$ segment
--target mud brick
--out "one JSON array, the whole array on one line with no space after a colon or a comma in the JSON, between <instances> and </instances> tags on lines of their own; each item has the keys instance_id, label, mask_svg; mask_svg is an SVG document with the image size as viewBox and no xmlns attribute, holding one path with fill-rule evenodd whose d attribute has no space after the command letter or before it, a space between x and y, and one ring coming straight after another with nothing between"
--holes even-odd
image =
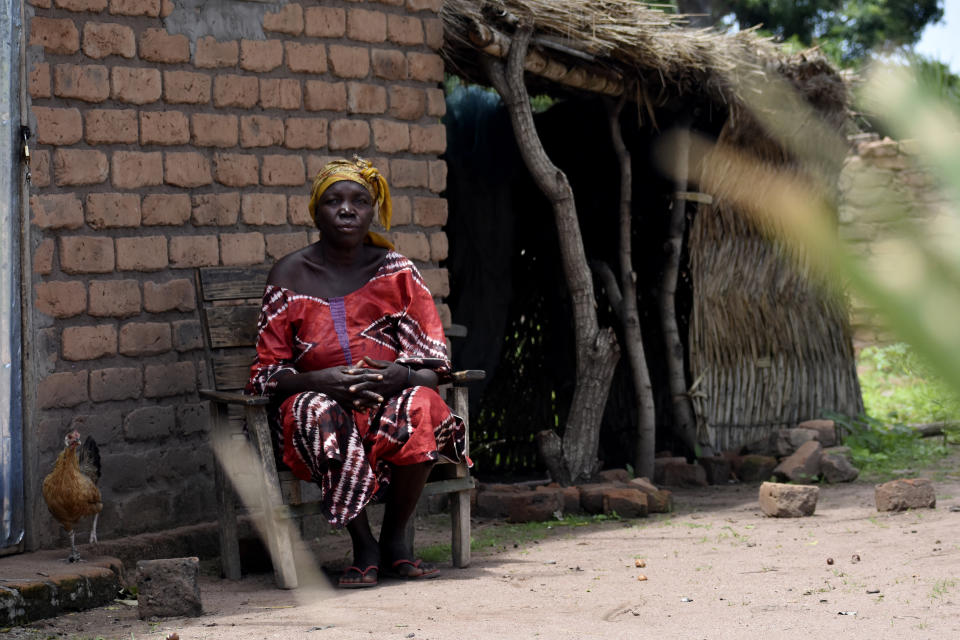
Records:
<instances>
[{"instance_id":1,"label":"mud brick","mask_svg":"<svg viewBox=\"0 0 960 640\"><path fill-rule=\"evenodd\" d=\"M341 154L328 156L326 155L314 155L312 154L307 157L307 172L309 176L316 176L323 168L327 164L331 161L338 159L343 159ZM388 176L384 173L384 177L389 180Z\"/></svg>"},{"instance_id":2,"label":"mud brick","mask_svg":"<svg viewBox=\"0 0 960 640\"><path fill-rule=\"evenodd\" d=\"M397 44L409 46L418 45L424 43L424 30L420 18L390 14L387 20L387 36L390 41Z\"/></svg>"},{"instance_id":3,"label":"mud brick","mask_svg":"<svg viewBox=\"0 0 960 640\"><path fill-rule=\"evenodd\" d=\"M57 19L41 17L33 17L30 22L29 46L37 45L42 46L46 54L65 55L70 55L79 51L80 45L80 34L74 22L69 19Z\"/></svg>"},{"instance_id":4,"label":"mud brick","mask_svg":"<svg viewBox=\"0 0 960 640\"><path fill-rule=\"evenodd\" d=\"M438 54L426 54L414 52L407 53L408 63L408 70L410 79L425 82L442 82L444 78L444 65L443 60Z\"/></svg>"},{"instance_id":5,"label":"mud brick","mask_svg":"<svg viewBox=\"0 0 960 640\"><path fill-rule=\"evenodd\" d=\"M40 381L37 391L37 401L41 409L64 408L74 407L88 400L88 373L85 369L81 371L54 373Z\"/></svg>"},{"instance_id":6,"label":"mud brick","mask_svg":"<svg viewBox=\"0 0 960 640\"><path fill-rule=\"evenodd\" d=\"M136 55L136 43L133 29L125 25L110 23L86 22L83 29L82 48L84 54L90 58L99 59L114 55L129 59Z\"/></svg>"},{"instance_id":7,"label":"mud brick","mask_svg":"<svg viewBox=\"0 0 960 640\"><path fill-rule=\"evenodd\" d=\"M52 77L49 63L43 62L33 63L28 75L28 90L31 97L35 99L42 98L48 98L52 96Z\"/></svg>"},{"instance_id":8,"label":"mud brick","mask_svg":"<svg viewBox=\"0 0 960 640\"><path fill-rule=\"evenodd\" d=\"M427 11L439 13L443 5L443 0L406 0L406 6L408 10L412 12Z\"/></svg>"},{"instance_id":9,"label":"mud brick","mask_svg":"<svg viewBox=\"0 0 960 640\"><path fill-rule=\"evenodd\" d=\"M223 153L216 153L214 157L214 177L216 181L224 185L234 187L241 187L259 184L259 161L255 155Z\"/></svg>"},{"instance_id":10,"label":"mud brick","mask_svg":"<svg viewBox=\"0 0 960 640\"><path fill-rule=\"evenodd\" d=\"M187 144L190 140L190 126L186 115L178 111L141 111L140 116L141 144L174 145Z\"/></svg>"},{"instance_id":11,"label":"mud brick","mask_svg":"<svg viewBox=\"0 0 960 640\"><path fill-rule=\"evenodd\" d=\"M421 227L443 226L447 223L448 209L448 204L446 200L442 198L416 197L413 203L413 214L414 222Z\"/></svg>"},{"instance_id":12,"label":"mud brick","mask_svg":"<svg viewBox=\"0 0 960 640\"><path fill-rule=\"evenodd\" d=\"M179 352L183 352L203 348L204 345L201 324L195 320L182 320L172 322L173 340L173 346Z\"/></svg>"},{"instance_id":13,"label":"mud brick","mask_svg":"<svg viewBox=\"0 0 960 640\"><path fill-rule=\"evenodd\" d=\"M140 398L143 386L143 375L140 367L116 367L91 371L89 379L91 400L97 402L114 401Z\"/></svg>"},{"instance_id":14,"label":"mud brick","mask_svg":"<svg viewBox=\"0 0 960 640\"><path fill-rule=\"evenodd\" d=\"M332 150L365 149L370 143L370 128L368 123L360 120L339 119L331 122L330 126L328 148Z\"/></svg>"},{"instance_id":15,"label":"mud brick","mask_svg":"<svg viewBox=\"0 0 960 640\"><path fill-rule=\"evenodd\" d=\"M109 9L109 13L116 15L158 17L161 9L161 0L110 0Z\"/></svg>"},{"instance_id":16,"label":"mud brick","mask_svg":"<svg viewBox=\"0 0 960 640\"><path fill-rule=\"evenodd\" d=\"M192 197L192 221L194 225L199 226L219 225L224 226L234 226L237 222L240 206L240 195L237 191L228 193L205 194Z\"/></svg>"},{"instance_id":17,"label":"mud brick","mask_svg":"<svg viewBox=\"0 0 960 640\"><path fill-rule=\"evenodd\" d=\"M347 104L348 112L352 113L373 114L379 114L386 111L387 103L386 89L383 86L352 82L347 84Z\"/></svg>"},{"instance_id":18,"label":"mud brick","mask_svg":"<svg viewBox=\"0 0 960 640\"><path fill-rule=\"evenodd\" d=\"M326 49L323 44L309 44L294 42L286 42L286 62L290 71L297 73L324 74L327 70L327 62Z\"/></svg>"},{"instance_id":19,"label":"mud brick","mask_svg":"<svg viewBox=\"0 0 960 640\"><path fill-rule=\"evenodd\" d=\"M424 91L418 88L401 86L391 86L389 90L389 115L399 119L408 120L416 120L422 117L426 110L426 95Z\"/></svg>"},{"instance_id":20,"label":"mud brick","mask_svg":"<svg viewBox=\"0 0 960 640\"><path fill-rule=\"evenodd\" d=\"M31 222L36 226L43 229L77 229L83 225L83 209L80 199L74 194L31 195L30 202L31 211L33 216Z\"/></svg>"},{"instance_id":21,"label":"mud brick","mask_svg":"<svg viewBox=\"0 0 960 640\"><path fill-rule=\"evenodd\" d=\"M139 137L137 111L133 109L92 109L84 113L85 125L85 138L87 143L91 145L112 144L137 144Z\"/></svg>"},{"instance_id":22,"label":"mud brick","mask_svg":"<svg viewBox=\"0 0 960 640\"><path fill-rule=\"evenodd\" d=\"M123 431L126 439L132 441L154 440L164 438L170 435L175 427L175 408L171 406L149 406L133 410L124 417L123 424Z\"/></svg>"},{"instance_id":23,"label":"mud brick","mask_svg":"<svg viewBox=\"0 0 960 640\"><path fill-rule=\"evenodd\" d=\"M159 14L161 18L165 18L172 14L175 8L172 0L161 0L161 5L160 14Z\"/></svg>"},{"instance_id":24,"label":"mud brick","mask_svg":"<svg viewBox=\"0 0 960 640\"><path fill-rule=\"evenodd\" d=\"M94 317L129 317L139 314L141 310L141 298L139 281L130 279L122 280L95 280L90 283L89 294L89 305L88 314Z\"/></svg>"},{"instance_id":25,"label":"mud brick","mask_svg":"<svg viewBox=\"0 0 960 640\"><path fill-rule=\"evenodd\" d=\"M34 150L31 166L31 185L37 188L41 188L49 186L51 182L50 157L49 151L45 150Z\"/></svg>"},{"instance_id":26,"label":"mud brick","mask_svg":"<svg viewBox=\"0 0 960 640\"><path fill-rule=\"evenodd\" d=\"M59 64L54 67L54 95L63 98L71 98L93 103L104 101L110 96L110 89L109 75L107 67L100 65L83 65Z\"/></svg>"},{"instance_id":27,"label":"mud brick","mask_svg":"<svg viewBox=\"0 0 960 640\"><path fill-rule=\"evenodd\" d=\"M213 235L205 236L175 236L170 238L170 263L173 268L190 268L202 266L213 266L219 264L219 248L217 236Z\"/></svg>"},{"instance_id":28,"label":"mud brick","mask_svg":"<svg viewBox=\"0 0 960 640\"><path fill-rule=\"evenodd\" d=\"M305 25L304 30L306 35L311 37L332 38L338 38L344 36L346 32L346 12L343 8L323 7L309 7L304 10Z\"/></svg>"},{"instance_id":29,"label":"mud brick","mask_svg":"<svg viewBox=\"0 0 960 640\"><path fill-rule=\"evenodd\" d=\"M210 77L204 74L184 71L163 71L163 97L166 102L172 104L204 104L210 102L212 85Z\"/></svg>"},{"instance_id":30,"label":"mud brick","mask_svg":"<svg viewBox=\"0 0 960 640\"><path fill-rule=\"evenodd\" d=\"M86 202L86 222L92 229L99 229L121 227L138 227L141 222L140 196L136 194L106 193L96 193L87 195Z\"/></svg>"},{"instance_id":31,"label":"mud brick","mask_svg":"<svg viewBox=\"0 0 960 640\"><path fill-rule=\"evenodd\" d=\"M430 250L430 260L437 262L444 260L448 257L449 251L448 238L446 233L442 231L438 231L430 234L429 238Z\"/></svg>"},{"instance_id":32,"label":"mud brick","mask_svg":"<svg viewBox=\"0 0 960 640\"><path fill-rule=\"evenodd\" d=\"M426 261L430 260L430 245L426 235L420 232L411 233L403 232L396 232L392 234L392 241L399 253L413 260Z\"/></svg>"},{"instance_id":33,"label":"mud brick","mask_svg":"<svg viewBox=\"0 0 960 640\"><path fill-rule=\"evenodd\" d=\"M285 123L285 146L289 149L320 149L326 147L328 123L325 118L286 118Z\"/></svg>"},{"instance_id":34,"label":"mud brick","mask_svg":"<svg viewBox=\"0 0 960 640\"><path fill-rule=\"evenodd\" d=\"M289 223L293 225L309 226L313 228L314 224L308 209L309 201L309 196L301 196L289 196L287 203L287 212Z\"/></svg>"},{"instance_id":35,"label":"mud brick","mask_svg":"<svg viewBox=\"0 0 960 640\"><path fill-rule=\"evenodd\" d=\"M435 18L423 19L424 38L427 45L431 50L438 51L443 47L444 37L444 33L442 20Z\"/></svg>"},{"instance_id":36,"label":"mud brick","mask_svg":"<svg viewBox=\"0 0 960 640\"><path fill-rule=\"evenodd\" d=\"M348 38L352 40L371 43L384 42L387 36L387 26L386 15L380 12L361 9L350 9L347 13L346 29Z\"/></svg>"},{"instance_id":37,"label":"mud brick","mask_svg":"<svg viewBox=\"0 0 960 640\"><path fill-rule=\"evenodd\" d=\"M205 156L199 153L191 152L167 152L164 159L164 180L169 184L186 188L202 186L213 183L209 162Z\"/></svg>"},{"instance_id":38,"label":"mud brick","mask_svg":"<svg viewBox=\"0 0 960 640\"><path fill-rule=\"evenodd\" d=\"M265 237L267 254L275 260L307 246L309 243L307 232L301 232L269 234Z\"/></svg>"},{"instance_id":39,"label":"mud brick","mask_svg":"<svg viewBox=\"0 0 960 640\"><path fill-rule=\"evenodd\" d=\"M782 460L773 471L773 475L780 480L798 483L814 481L820 474L820 459L822 451L822 445L814 440L809 440L798 447L796 451Z\"/></svg>"},{"instance_id":40,"label":"mud brick","mask_svg":"<svg viewBox=\"0 0 960 640\"><path fill-rule=\"evenodd\" d=\"M192 123L192 141L195 146L231 147L236 146L239 139L239 118L235 115L229 115L202 113L196 113L191 115Z\"/></svg>"},{"instance_id":41,"label":"mud brick","mask_svg":"<svg viewBox=\"0 0 960 640\"><path fill-rule=\"evenodd\" d=\"M902 511L910 509L936 508L936 489L929 478L912 478L910 479L898 479L875 485L875 503L878 511Z\"/></svg>"},{"instance_id":42,"label":"mud brick","mask_svg":"<svg viewBox=\"0 0 960 640\"><path fill-rule=\"evenodd\" d=\"M83 136L82 118L78 109L68 108L33 107L33 112L37 119L37 126L36 139L39 144L47 144L61 146L71 145L80 141Z\"/></svg>"},{"instance_id":43,"label":"mud brick","mask_svg":"<svg viewBox=\"0 0 960 640\"><path fill-rule=\"evenodd\" d=\"M74 12L92 12L99 13L106 9L108 4L108 0L55 0L55 4L57 8L65 9ZM47 9L51 6L48 0L44 5ZM32 2L36 6L42 6Z\"/></svg>"},{"instance_id":44,"label":"mud brick","mask_svg":"<svg viewBox=\"0 0 960 640\"><path fill-rule=\"evenodd\" d=\"M345 111L347 103L346 94L346 85L342 83L331 83L320 81L307 80L306 85L305 105L307 110L314 111Z\"/></svg>"},{"instance_id":45,"label":"mud brick","mask_svg":"<svg viewBox=\"0 0 960 640\"><path fill-rule=\"evenodd\" d=\"M242 204L243 223L254 225L282 225L286 223L286 197L282 194L268 194L248 193L243 195Z\"/></svg>"},{"instance_id":46,"label":"mud brick","mask_svg":"<svg viewBox=\"0 0 960 640\"><path fill-rule=\"evenodd\" d=\"M442 326L446 328L450 327L452 323L452 314L448 305L443 303L435 303L436 308L441 321ZM579 507L579 490L577 489L576 494L576 498L574 502ZM572 488L576 490L576 487L567 487L568 490Z\"/></svg>"},{"instance_id":47,"label":"mud brick","mask_svg":"<svg viewBox=\"0 0 960 640\"><path fill-rule=\"evenodd\" d=\"M819 492L819 487L806 485L794 485L763 482L760 487L758 497L759 505L764 514L771 517L797 517L812 516L815 510Z\"/></svg>"},{"instance_id":48,"label":"mud brick","mask_svg":"<svg viewBox=\"0 0 960 640\"><path fill-rule=\"evenodd\" d=\"M117 268L121 270L154 271L166 268L168 264L167 237L163 236L146 236L140 237L116 238L117 258Z\"/></svg>"},{"instance_id":49,"label":"mud brick","mask_svg":"<svg viewBox=\"0 0 960 640\"><path fill-rule=\"evenodd\" d=\"M159 226L163 225L174 226L179 226L189 220L191 211L190 198L187 194L152 194L144 196L141 206L141 224L148 226Z\"/></svg>"},{"instance_id":50,"label":"mud brick","mask_svg":"<svg viewBox=\"0 0 960 640\"><path fill-rule=\"evenodd\" d=\"M186 279L176 279L161 283L150 281L145 282L143 291L144 309L152 313L160 313L170 311L178 311L185 312L194 310L196 306L195 293L193 283Z\"/></svg>"},{"instance_id":51,"label":"mud brick","mask_svg":"<svg viewBox=\"0 0 960 640\"><path fill-rule=\"evenodd\" d=\"M261 172L262 172L262 183L267 186L302 186L305 181L305 170L302 158L297 155L267 155L263 157ZM284 224L283 220L276 224Z\"/></svg>"},{"instance_id":52,"label":"mud brick","mask_svg":"<svg viewBox=\"0 0 960 640\"><path fill-rule=\"evenodd\" d=\"M224 234L220 236L220 250L222 263L227 266L240 266L264 263L265 255L265 247L263 234L256 232L251 233L244 233Z\"/></svg>"},{"instance_id":53,"label":"mud brick","mask_svg":"<svg viewBox=\"0 0 960 640\"><path fill-rule=\"evenodd\" d=\"M107 158L101 151L95 150L67 149L58 149L54 152L53 163L55 180L58 186L84 185L98 184L106 181L109 171Z\"/></svg>"},{"instance_id":54,"label":"mud brick","mask_svg":"<svg viewBox=\"0 0 960 640\"><path fill-rule=\"evenodd\" d=\"M392 226L400 226L411 223L413 219L411 201L409 197L405 196L393 196L393 205Z\"/></svg>"},{"instance_id":55,"label":"mud brick","mask_svg":"<svg viewBox=\"0 0 960 640\"><path fill-rule=\"evenodd\" d=\"M46 238L39 243L33 254L33 273L40 275L48 275L52 272L53 264L53 256L55 249L53 238Z\"/></svg>"},{"instance_id":56,"label":"mud brick","mask_svg":"<svg viewBox=\"0 0 960 640\"><path fill-rule=\"evenodd\" d=\"M388 153L395 153L401 151L406 151L410 145L410 134L409 125L387 120L373 120L371 124L373 132L374 142L377 151Z\"/></svg>"},{"instance_id":57,"label":"mud brick","mask_svg":"<svg viewBox=\"0 0 960 640\"><path fill-rule=\"evenodd\" d=\"M264 31L282 33L294 36L300 35L304 28L303 6L293 3L280 8L276 13L268 12L264 15L263 22L263 27Z\"/></svg>"},{"instance_id":58,"label":"mud brick","mask_svg":"<svg viewBox=\"0 0 960 640\"><path fill-rule=\"evenodd\" d=\"M421 271L424 283L435 297L448 297L450 292L449 281L449 275L447 269L425 269Z\"/></svg>"},{"instance_id":59,"label":"mud brick","mask_svg":"<svg viewBox=\"0 0 960 640\"><path fill-rule=\"evenodd\" d=\"M140 58L153 62L170 64L187 63L190 59L190 52L189 39L184 34L169 34L165 29L148 28L141 33L139 44L139 52Z\"/></svg>"},{"instance_id":60,"label":"mud brick","mask_svg":"<svg viewBox=\"0 0 960 640\"><path fill-rule=\"evenodd\" d=\"M282 146L284 137L284 125L282 120L265 116L242 116L240 124L240 146L246 148L257 147Z\"/></svg>"},{"instance_id":61,"label":"mud brick","mask_svg":"<svg viewBox=\"0 0 960 640\"><path fill-rule=\"evenodd\" d=\"M239 58L239 46L237 40L219 42L211 35L197 39L194 57L194 66L201 68L213 68L232 67L237 65Z\"/></svg>"},{"instance_id":62,"label":"mud brick","mask_svg":"<svg viewBox=\"0 0 960 640\"><path fill-rule=\"evenodd\" d=\"M114 100L139 105L147 104L159 100L162 94L161 72L157 69L145 68L113 67L111 71L111 83L112 87L111 96Z\"/></svg>"},{"instance_id":63,"label":"mud brick","mask_svg":"<svg viewBox=\"0 0 960 640\"><path fill-rule=\"evenodd\" d=\"M71 317L82 313L86 310L87 298L87 292L84 283L80 281L55 281L53 282L39 282L36 287L36 309L46 315L57 318Z\"/></svg>"},{"instance_id":64,"label":"mud brick","mask_svg":"<svg viewBox=\"0 0 960 640\"><path fill-rule=\"evenodd\" d=\"M261 72L267 72L277 68L283 63L284 46L282 40L252 40L242 39L240 43L240 56L239 63L241 68L248 71Z\"/></svg>"},{"instance_id":65,"label":"mud brick","mask_svg":"<svg viewBox=\"0 0 960 640\"><path fill-rule=\"evenodd\" d=\"M436 124L434 125L421 126L413 125L410 126L410 148L411 152L416 153L443 154L446 150L446 127L442 124Z\"/></svg>"},{"instance_id":66,"label":"mud brick","mask_svg":"<svg viewBox=\"0 0 960 640\"><path fill-rule=\"evenodd\" d=\"M164 171L162 154L158 152L143 152L115 151L111 157L113 187L123 189L137 189L147 186L155 186L163 184Z\"/></svg>"},{"instance_id":67,"label":"mud brick","mask_svg":"<svg viewBox=\"0 0 960 640\"><path fill-rule=\"evenodd\" d=\"M428 165L426 161L409 160L402 159L390 161L390 167L392 179L392 184L398 187L428 187L429 181Z\"/></svg>"},{"instance_id":68,"label":"mud brick","mask_svg":"<svg viewBox=\"0 0 960 640\"><path fill-rule=\"evenodd\" d=\"M135 357L157 355L170 351L172 346L170 324L161 322L131 322L122 326L119 333L119 354Z\"/></svg>"},{"instance_id":69,"label":"mud brick","mask_svg":"<svg viewBox=\"0 0 960 640\"><path fill-rule=\"evenodd\" d=\"M288 110L299 109L302 101L302 90L300 81L296 79L261 78L259 82L260 88L260 105L265 109L276 108Z\"/></svg>"},{"instance_id":70,"label":"mud brick","mask_svg":"<svg viewBox=\"0 0 960 640\"><path fill-rule=\"evenodd\" d=\"M368 49L360 47L354 47L342 45L330 45L328 57L329 64L334 75L343 78L362 78L368 76L370 65L370 55Z\"/></svg>"},{"instance_id":71,"label":"mud brick","mask_svg":"<svg viewBox=\"0 0 960 640\"><path fill-rule=\"evenodd\" d=\"M562 512L564 507L564 498L561 490L551 491L527 491L521 492L492 490L480 492L477 497L477 511L479 515L501 519L505 518L508 522L518 523L525 522L539 522L551 520L557 512Z\"/></svg>"},{"instance_id":72,"label":"mud brick","mask_svg":"<svg viewBox=\"0 0 960 640\"><path fill-rule=\"evenodd\" d=\"M443 192L446 188L447 180L447 166L445 160L432 160L428 162L429 180L429 188L432 192L437 193Z\"/></svg>"},{"instance_id":73,"label":"mud brick","mask_svg":"<svg viewBox=\"0 0 960 640\"><path fill-rule=\"evenodd\" d=\"M114 265L114 247L112 238L91 236L68 236L60 238L60 266L64 272L70 274L93 273L108 273L113 271Z\"/></svg>"},{"instance_id":74,"label":"mud brick","mask_svg":"<svg viewBox=\"0 0 960 640\"><path fill-rule=\"evenodd\" d=\"M395 50L388 50L376 49L371 52L371 62L374 76L380 78L390 80L400 80L405 79L407 74L406 63L406 58L403 52Z\"/></svg>"},{"instance_id":75,"label":"mud brick","mask_svg":"<svg viewBox=\"0 0 960 640\"><path fill-rule=\"evenodd\" d=\"M117 332L114 325L97 325L92 326L66 327L62 333L62 343L63 359L70 361L82 361L95 359L117 354Z\"/></svg>"},{"instance_id":76,"label":"mud brick","mask_svg":"<svg viewBox=\"0 0 960 640\"><path fill-rule=\"evenodd\" d=\"M219 75L214 79L213 94L213 100L216 107L224 108L229 107L250 108L256 105L259 97L259 83L257 78L253 76L227 75Z\"/></svg>"},{"instance_id":77,"label":"mud brick","mask_svg":"<svg viewBox=\"0 0 960 640\"><path fill-rule=\"evenodd\" d=\"M443 117L446 113L446 106L445 97L443 89L430 88L426 90L426 100L427 104L426 109L427 115L437 117Z\"/></svg>"},{"instance_id":78,"label":"mud brick","mask_svg":"<svg viewBox=\"0 0 960 640\"><path fill-rule=\"evenodd\" d=\"M138 608L141 619L178 616L197 617L203 614L199 578L199 560L195 557L155 560L142 560L137 563Z\"/></svg>"}]
</instances>

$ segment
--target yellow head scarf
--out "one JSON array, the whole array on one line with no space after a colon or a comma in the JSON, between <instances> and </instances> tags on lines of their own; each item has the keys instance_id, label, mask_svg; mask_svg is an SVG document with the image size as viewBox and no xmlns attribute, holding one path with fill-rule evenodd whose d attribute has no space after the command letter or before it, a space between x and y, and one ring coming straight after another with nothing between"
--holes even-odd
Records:
<instances>
[{"instance_id":1,"label":"yellow head scarf","mask_svg":"<svg viewBox=\"0 0 960 640\"><path fill-rule=\"evenodd\" d=\"M379 221L385 230L389 230L392 213L392 204L388 185L386 180L380 172L367 161L355 155L353 161L335 160L325 165L315 177L308 209L312 218L316 223L316 208L323 193L336 182L347 180L360 184L368 190L373 198L377 209ZM392 244L384 237L371 231L367 233L370 243L393 250Z\"/></svg>"}]
</instances>

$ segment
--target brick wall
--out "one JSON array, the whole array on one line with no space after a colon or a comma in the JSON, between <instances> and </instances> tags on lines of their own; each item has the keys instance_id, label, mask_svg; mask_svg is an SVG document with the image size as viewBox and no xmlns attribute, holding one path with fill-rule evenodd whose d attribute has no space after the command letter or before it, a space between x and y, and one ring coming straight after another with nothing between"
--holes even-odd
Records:
<instances>
[{"instance_id":1,"label":"brick wall","mask_svg":"<svg viewBox=\"0 0 960 640\"><path fill-rule=\"evenodd\" d=\"M944 224L954 216L948 209L949 201L937 184L932 174L919 165L910 141L899 142L872 134L863 134L853 139L853 151L847 158L840 179L842 197L839 210L840 234L857 254L866 259L874 272L881 277L891 277L904 268L900 244L890 241L903 237L903 223L907 224L944 249L945 255L953 255L960 243L953 224ZM851 302L851 322L856 347L886 344L896 340L884 327L876 312L868 304L854 297Z\"/></svg>"},{"instance_id":2,"label":"brick wall","mask_svg":"<svg viewBox=\"0 0 960 640\"><path fill-rule=\"evenodd\" d=\"M27 427L39 453L38 466L46 474L69 427L96 437L102 451L104 508L100 531L107 537L213 519L212 461L205 439L207 409L195 394L205 379L193 280L195 266L268 264L316 238L306 208L311 178L327 160L357 153L369 158L387 175L394 197L394 244L419 266L437 298L448 295L448 276L438 263L446 258L446 164L437 157L445 151L443 76L440 0L306 1L263 5L236 3L260 14L234 38L173 30L180 0L30 0L28 86L36 132L30 205L33 289L30 368L37 381L35 420ZM37 540L46 547L61 540L57 526L41 504L35 512ZM450 313L441 302L439 309L446 322Z\"/></svg>"}]
</instances>

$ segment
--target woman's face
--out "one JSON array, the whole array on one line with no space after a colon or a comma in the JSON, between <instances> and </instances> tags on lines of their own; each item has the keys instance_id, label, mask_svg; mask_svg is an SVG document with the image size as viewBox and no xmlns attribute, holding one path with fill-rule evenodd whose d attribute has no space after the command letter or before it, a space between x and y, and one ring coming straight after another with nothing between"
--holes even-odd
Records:
<instances>
[{"instance_id":1,"label":"woman's face","mask_svg":"<svg viewBox=\"0 0 960 640\"><path fill-rule=\"evenodd\" d=\"M352 247L361 245L372 223L374 212L374 202L369 192L364 186L350 180L341 180L328 187L319 200L316 207L316 224L321 233L322 238L339 246Z\"/></svg>"}]
</instances>

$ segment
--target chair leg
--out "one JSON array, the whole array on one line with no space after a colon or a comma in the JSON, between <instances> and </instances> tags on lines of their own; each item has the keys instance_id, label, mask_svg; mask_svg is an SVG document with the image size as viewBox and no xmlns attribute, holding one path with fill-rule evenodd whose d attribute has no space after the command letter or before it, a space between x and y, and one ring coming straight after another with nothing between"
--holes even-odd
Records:
<instances>
[{"instance_id":1,"label":"chair leg","mask_svg":"<svg viewBox=\"0 0 960 640\"><path fill-rule=\"evenodd\" d=\"M214 467L214 472L218 517L218 523L222 576L229 580L240 580L241 573L234 491L218 459ZM215 402L210 402L210 423L212 427L214 438L223 438L225 443L229 438L229 423L226 405Z\"/></svg>"},{"instance_id":2,"label":"chair leg","mask_svg":"<svg viewBox=\"0 0 960 640\"><path fill-rule=\"evenodd\" d=\"M452 537L451 547L453 565L459 568L468 567L471 561L471 547L470 491L460 491L450 495L450 506ZM469 455L469 400L468 389L461 385L454 385L452 392L452 409L464 422L466 430L464 455ZM456 478L464 478L469 477L469 469L466 462L456 465L452 476Z\"/></svg>"},{"instance_id":3,"label":"chair leg","mask_svg":"<svg viewBox=\"0 0 960 640\"><path fill-rule=\"evenodd\" d=\"M246 411L247 423L257 448L262 468L263 482L259 483L264 526L267 542L274 568L275 580L279 588L294 589L298 584L294 555L289 526L289 521L278 518L274 509L283 505L266 415L262 407L248 407Z\"/></svg>"}]
</instances>

